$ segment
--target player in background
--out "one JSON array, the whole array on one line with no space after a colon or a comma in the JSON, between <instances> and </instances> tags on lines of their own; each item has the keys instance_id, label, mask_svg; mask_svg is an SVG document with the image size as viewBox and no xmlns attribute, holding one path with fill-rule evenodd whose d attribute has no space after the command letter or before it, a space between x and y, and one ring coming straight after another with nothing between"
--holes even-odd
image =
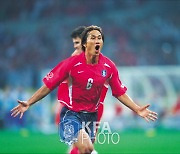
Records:
<instances>
[{"instance_id":1,"label":"player in background","mask_svg":"<svg viewBox=\"0 0 180 154\"><path fill-rule=\"evenodd\" d=\"M80 26L76 28L76 30L75 28L71 34L72 42L73 40L73 45L75 50L72 54L72 56L78 55L82 53L81 42L81 35L83 31L84 31L86 27L84 26Z\"/></svg>"},{"instance_id":2,"label":"player in background","mask_svg":"<svg viewBox=\"0 0 180 154\"><path fill-rule=\"evenodd\" d=\"M88 26L84 31L82 35L82 48L84 52L77 56L73 56L61 62L45 76L43 80L44 84L41 88L38 89L30 99L26 101L22 101L18 100L19 105L18 105L12 109L12 116L17 117L20 113L20 118L22 118L25 111L29 110L29 107L43 98L47 95L68 77L72 78L72 93L70 102L62 109L61 114L61 124L59 130L60 136L62 141L69 144L73 144L79 149L80 153L91 153L94 148L91 140L94 136L93 131L94 133L93 122L97 122L97 111L98 103L104 84L107 82L110 86L112 90L112 95L118 99L122 103L133 111L138 115L143 118L147 121L151 120L154 121L157 119L157 113L153 112L147 108L151 105L138 106L126 93L127 89L122 83L119 78L118 72L116 67L114 63L108 58L104 56L101 52L103 46L104 40L104 35L100 27L94 26ZM90 131L89 131L83 127L83 122L88 123L92 123L89 125Z\"/></svg>"},{"instance_id":3,"label":"player in background","mask_svg":"<svg viewBox=\"0 0 180 154\"><path fill-rule=\"evenodd\" d=\"M70 101L69 96L69 82L67 78L66 80L61 83L58 88L57 94L58 100L59 104L58 102L56 109L55 107L55 124L58 125L59 125L60 119L60 113L63 106L63 103L68 103L66 102ZM82 51L81 44L81 35L84 30L85 30L85 26L80 26L76 28L72 31L71 36L73 43L74 48L75 50L72 54L71 56L79 55Z\"/></svg>"},{"instance_id":4,"label":"player in background","mask_svg":"<svg viewBox=\"0 0 180 154\"><path fill-rule=\"evenodd\" d=\"M56 109L55 122L57 126L59 125L60 121L60 114L61 110L64 105L63 104L68 102L70 101L69 94L69 89L71 88L69 82L67 78L66 80L61 83L58 88L58 94L57 92L58 99L58 103ZM82 52L81 43L81 35L84 30L85 30L85 26L80 26L76 28L75 28L71 34L72 42L73 42L73 46L75 50L72 54L71 56L75 56L80 54ZM73 146L71 146L69 150L69 153L72 154L78 154L79 152L77 147Z\"/></svg>"}]
</instances>

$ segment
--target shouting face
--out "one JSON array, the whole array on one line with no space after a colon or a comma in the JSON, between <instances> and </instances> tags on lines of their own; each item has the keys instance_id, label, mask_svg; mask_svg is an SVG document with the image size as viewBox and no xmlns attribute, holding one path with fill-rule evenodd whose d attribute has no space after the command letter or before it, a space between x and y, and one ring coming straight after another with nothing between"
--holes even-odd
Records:
<instances>
[{"instance_id":1,"label":"shouting face","mask_svg":"<svg viewBox=\"0 0 180 154\"><path fill-rule=\"evenodd\" d=\"M86 49L86 52L90 55L94 56L99 55L103 46L103 41L101 33L97 30L93 30L89 32L86 43L84 45Z\"/></svg>"}]
</instances>

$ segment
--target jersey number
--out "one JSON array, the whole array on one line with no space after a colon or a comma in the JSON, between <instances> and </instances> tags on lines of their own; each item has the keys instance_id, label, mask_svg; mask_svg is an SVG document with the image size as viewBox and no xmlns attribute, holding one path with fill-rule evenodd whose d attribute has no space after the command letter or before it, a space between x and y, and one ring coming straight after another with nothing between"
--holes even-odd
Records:
<instances>
[{"instance_id":1,"label":"jersey number","mask_svg":"<svg viewBox=\"0 0 180 154\"><path fill-rule=\"evenodd\" d=\"M86 89L89 90L92 88L93 80L92 78L89 78L87 84Z\"/></svg>"}]
</instances>

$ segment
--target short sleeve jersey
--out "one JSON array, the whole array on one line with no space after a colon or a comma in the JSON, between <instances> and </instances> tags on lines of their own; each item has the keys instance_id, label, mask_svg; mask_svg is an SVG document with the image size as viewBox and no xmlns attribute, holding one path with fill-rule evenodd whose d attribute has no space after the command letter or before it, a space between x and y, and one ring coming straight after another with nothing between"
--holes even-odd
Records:
<instances>
[{"instance_id":1,"label":"short sleeve jersey","mask_svg":"<svg viewBox=\"0 0 180 154\"><path fill-rule=\"evenodd\" d=\"M84 52L79 55L71 57L61 62L44 77L43 81L46 86L51 90L55 88L66 79L70 78L72 82L72 86L70 92L70 100L65 103L65 104L69 109L74 111L77 112L83 111L92 112L96 112L98 104L103 87L105 83L109 84L112 90L112 95L116 97L123 95L126 91L127 89L120 81L117 69L114 63L109 59L102 54L99 55L99 57L98 64L93 65L91 64L87 64L86 61L85 54Z\"/></svg>"}]
</instances>

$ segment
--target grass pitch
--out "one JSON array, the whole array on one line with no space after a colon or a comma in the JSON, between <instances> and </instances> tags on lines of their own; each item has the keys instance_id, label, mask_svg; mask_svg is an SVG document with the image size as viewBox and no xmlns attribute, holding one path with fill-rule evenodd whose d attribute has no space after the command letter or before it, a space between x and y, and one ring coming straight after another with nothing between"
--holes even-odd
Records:
<instances>
[{"instance_id":1,"label":"grass pitch","mask_svg":"<svg viewBox=\"0 0 180 154\"><path fill-rule=\"evenodd\" d=\"M146 131L141 131L133 130L135 131L120 132L120 139L118 144L113 144L110 140L108 144L108 141L106 137L106 142L103 136L99 139L99 143L97 142L95 143L95 147L99 154L112 154L114 153L119 154L123 153L130 154L136 153L139 154L143 154L147 153L151 154L156 153L156 154L163 153L167 153L171 154L176 153L180 153L180 147L179 149L180 141L180 131L164 130L150 131L144 132ZM22 131L16 132L7 131L7 130L0 131L0 153L44 153L51 154L56 153L63 154L67 153L68 147L63 143L59 142L58 134L49 135L45 135L40 133L34 133L24 129Z\"/></svg>"}]
</instances>

